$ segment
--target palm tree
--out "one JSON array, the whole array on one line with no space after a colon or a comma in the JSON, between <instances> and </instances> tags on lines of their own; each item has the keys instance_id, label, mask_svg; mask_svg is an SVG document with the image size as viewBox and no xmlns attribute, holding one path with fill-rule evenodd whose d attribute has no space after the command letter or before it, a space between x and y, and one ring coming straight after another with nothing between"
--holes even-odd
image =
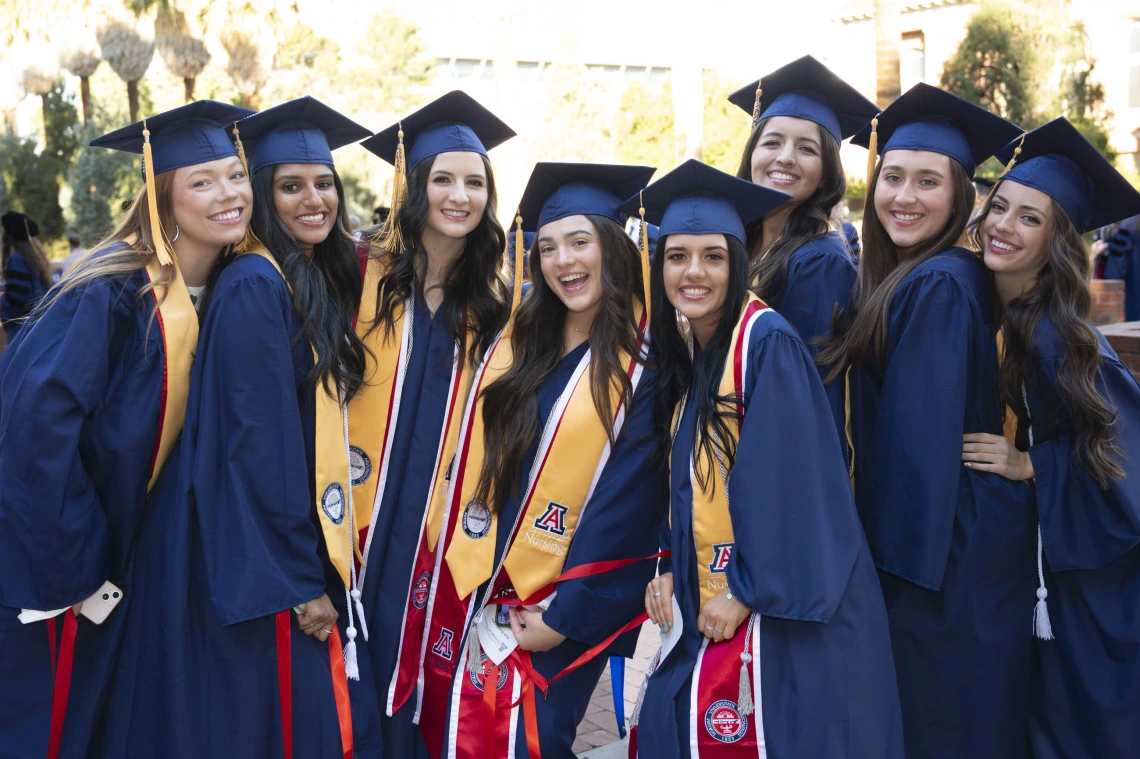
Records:
<instances>
[{"instance_id":1,"label":"palm tree","mask_svg":"<svg viewBox=\"0 0 1140 759\"><path fill-rule=\"evenodd\" d=\"M61 58L61 64L63 68L73 75L79 78L81 83L81 98L84 124L89 123L92 117L91 93L89 80L102 61L99 52L92 46L85 45L68 51Z\"/></svg>"},{"instance_id":2,"label":"palm tree","mask_svg":"<svg viewBox=\"0 0 1140 759\"><path fill-rule=\"evenodd\" d=\"M881 108L885 108L901 94L900 65L901 21L902 0L874 0L874 12L876 55L876 104Z\"/></svg>"},{"instance_id":3,"label":"palm tree","mask_svg":"<svg viewBox=\"0 0 1140 759\"><path fill-rule=\"evenodd\" d=\"M98 30L97 37L103 57L117 74L127 85L130 121L138 121L139 100L138 83L145 74L153 58L155 43L142 37L136 29L118 20L109 22Z\"/></svg>"},{"instance_id":4,"label":"palm tree","mask_svg":"<svg viewBox=\"0 0 1140 759\"><path fill-rule=\"evenodd\" d=\"M170 71L184 80L186 103L193 102L195 81L210 59L210 55L203 41L193 36L190 32L185 16L182 12L172 8L159 11L156 21L156 41L159 52Z\"/></svg>"},{"instance_id":5,"label":"palm tree","mask_svg":"<svg viewBox=\"0 0 1140 759\"><path fill-rule=\"evenodd\" d=\"M268 72L263 64L260 50L256 42L245 32L231 29L221 35L221 42L229 57L226 69L238 90L243 96L247 107L260 110L260 90L267 82Z\"/></svg>"},{"instance_id":6,"label":"palm tree","mask_svg":"<svg viewBox=\"0 0 1140 759\"><path fill-rule=\"evenodd\" d=\"M29 48L25 56L29 62L22 71L22 83L25 91L41 98L42 111L45 137L45 145L48 140L47 126L49 121L48 93L59 83L60 75L58 57L55 52L45 45Z\"/></svg>"}]
</instances>

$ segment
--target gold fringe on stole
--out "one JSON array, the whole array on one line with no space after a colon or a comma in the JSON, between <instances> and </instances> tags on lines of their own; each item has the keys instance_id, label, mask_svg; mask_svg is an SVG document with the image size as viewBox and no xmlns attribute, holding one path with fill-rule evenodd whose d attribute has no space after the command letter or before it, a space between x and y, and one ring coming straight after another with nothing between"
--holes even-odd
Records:
<instances>
[{"instance_id":1,"label":"gold fringe on stole","mask_svg":"<svg viewBox=\"0 0 1140 759\"><path fill-rule=\"evenodd\" d=\"M645 210L643 202L643 191L639 191L639 201L640 231L639 245L643 280L643 295L645 311L645 317L647 328L650 321L651 315L650 290L650 266L647 222L645 220Z\"/></svg>"},{"instance_id":2,"label":"gold fringe on stole","mask_svg":"<svg viewBox=\"0 0 1140 759\"><path fill-rule=\"evenodd\" d=\"M877 117L872 119L871 124L871 134L869 139L868 150L869 153L865 188L869 191L873 178L877 160L878 144L878 139L877 130L878 120Z\"/></svg>"},{"instance_id":3,"label":"gold fringe on stole","mask_svg":"<svg viewBox=\"0 0 1140 759\"><path fill-rule=\"evenodd\" d=\"M393 255L401 253L406 248L397 220L398 213L405 201L407 192L407 178L406 155L402 122L398 122L398 143L394 160L394 172L392 198L389 216L377 236L378 244L380 249Z\"/></svg>"},{"instance_id":4,"label":"gold fringe on stole","mask_svg":"<svg viewBox=\"0 0 1140 759\"><path fill-rule=\"evenodd\" d=\"M157 202L155 176L153 166L153 153L150 141L150 132L146 125L146 119L143 118L143 154L144 174L147 191L149 218L153 243L158 262L162 266L167 266L173 264L173 257L167 244L166 237L161 225Z\"/></svg>"}]
</instances>

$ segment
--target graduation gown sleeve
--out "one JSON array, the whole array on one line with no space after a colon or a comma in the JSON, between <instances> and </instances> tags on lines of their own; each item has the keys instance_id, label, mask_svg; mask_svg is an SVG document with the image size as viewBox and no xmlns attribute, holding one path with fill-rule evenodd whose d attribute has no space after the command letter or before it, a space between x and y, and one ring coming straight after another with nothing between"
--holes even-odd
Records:
<instances>
[{"instance_id":1,"label":"graduation gown sleeve","mask_svg":"<svg viewBox=\"0 0 1140 759\"><path fill-rule=\"evenodd\" d=\"M68 292L52 305L11 350L0 387L0 605L46 611L67 607L88 597L108 578L111 557L107 517L91 475L83 468L80 442L85 423L101 408L115 369L127 360L126 351L135 341L133 304L120 283L96 282L79 291Z\"/></svg>"},{"instance_id":2,"label":"graduation gown sleeve","mask_svg":"<svg viewBox=\"0 0 1140 759\"><path fill-rule=\"evenodd\" d=\"M651 464L655 443L653 420L653 401L657 373L645 370L627 419L584 513L569 550L564 570L592 562L650 556L658 551L659 528L668 505L667 481L664 472ZM655 562L646 561L594 576L562 583L543 620L548 626L573 640L589 645L596 645L636 617L644 608L645 587L654 574Z\"/></svg>"},{"instance_id":3,"label":"graduation gown sleeve","mask_svg":"<svg viewBox=\"0 0 1140 759\"><path fill-rule=\"evenodd\" d=\"M829 622L842 599L863 540L839 444L834 432L824 389L807 348L786 326L763 331L757 323L750 348L745 419L729 484L729 503L735 546L727 568L728 586L741 602L761 615L800 621ZM780 317L763 315L760 322Z\"/></svg>"},{"instance_id":4,"label":"graduation gown sleeve","mask_svg":"<svg viewBox=\"0 0 1140 759\"><path fill-rule=\"evenodd\" d=\"M214 296L204 324L195 369L196 388L190 392L196 411L191 483L212 602L224 626L270 615L325 594L325 573L318 552L319 535L310 515L315 506L310 489L311 466L306 454L293 352L309 350L307 345L292 345L286 319L293 305L282 279L265 261L239 261L230 265L264 270L264 274L228 279Z\"/></svg>"},{"instance_id":5,"label":"graduation gown sleeve","mask_svg":"<svg viewBox=\"0 0 1140 759\"><path fill-rule=\"evenodd\" d=\"M1111 481L1104 491L1076 456L1069 412L1056 375L1061 359L1043 358L1035 363L1034 384L1044 391L1044 399L1055 396L1049 406L1060 418L1048 426L1060 433L1053 436L1049 430L1034 425L1035 443L1029 450L1035 473L1035 492L1043 545L1052 572L1080 569L1097 569L1117 559L1140 543L1140 484L1131 476ZM1114 431L1117 445L1125 455L1120 460L1126 472L1140 450L1140 387L1126 367L1104 345L1098 387L1118 415ZM1040 409L1033 422L1038 421L1047 410Z\"/></svg>"},{"instance_id":6,"label":"graduation gown sleeve","mask_svg":"<svg viewBox=\"0 0 1140 759\"><path fill-rule=\"evenodd\" d=\"M943 271L929 271L901 285L892 300L887 352L890 357L879 396L880 400L868 449L854 453L868 463L856 476L857 493L889 494L889 498L858 497L861 513L877 568L931 591L940 589L948 557L962 478L961 448L964 432L1001 432L997 429L964 429L964 420L969 419L967 390L971 373L984 371L971 356L971 347L981 339L974 332L985 327L986 321L972 296L958 280Z\"/></svg>"},{"instance_id":7,"label":"graduation gown sleeve","mask_svg":"<svg viewBox=\"0 0 1140 759\"><path fill-rule=\"evenodd\" d=\"M27 317L46 289L46 285L41 282L38 275L19 252L14 251L9 258L5 271L5 290L0 299L0 319L5 324L12 320Z\"/></svg>"}]
</instances>

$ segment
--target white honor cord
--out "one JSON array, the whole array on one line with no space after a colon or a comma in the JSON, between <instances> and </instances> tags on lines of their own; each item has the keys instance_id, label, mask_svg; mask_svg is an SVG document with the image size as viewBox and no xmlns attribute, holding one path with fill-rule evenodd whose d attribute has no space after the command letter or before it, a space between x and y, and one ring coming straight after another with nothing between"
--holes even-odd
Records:
<instances>
[{"instance_id":1,"label":"white honor cord","mask_svg":"<svg viewBox=\"0 0 1140 759\"><path fill-rule=\"evenodd\" d=\"M1034 635L1038 638L1044 640L1054 640L1046 599L1048 595L1043 572L1043 546L1041 528L1038 522L1037 529L1037 551L1036 556L1039 585L1036 594L1038 600L1035 606L1033 622ZM1024 407L1028 422L1028 440L1030 449L1034 444L1034 439L1031 414L1030 413L1024 381L1021 388ZM1035 477L1033 481L1035 486Z\"/></svg>"},{"instance_id":2,"label":"white honor cord","mask_svg":"<svg viewBox=\"0 0 1140 759\"><path fill-rule=\"evenodd\" d=\"M353 481L351 467L351 450L349 440L349 431L347 405L344 401L345 393L342 385L340 391L344 443L348 462L348 473L346 503L346 509L349 526L349 555L350 563L349 570L351 589L346 588L346 609L347 613L346 634L348 640L343 649L343 655L347 679L359 680L359 668L356 647L357 630L354 625L353 607L355 603L365 640L369 640L356 579L355 562L355 549L356 533L354 521L353 494Z\"/></svg>"}]
</instances>

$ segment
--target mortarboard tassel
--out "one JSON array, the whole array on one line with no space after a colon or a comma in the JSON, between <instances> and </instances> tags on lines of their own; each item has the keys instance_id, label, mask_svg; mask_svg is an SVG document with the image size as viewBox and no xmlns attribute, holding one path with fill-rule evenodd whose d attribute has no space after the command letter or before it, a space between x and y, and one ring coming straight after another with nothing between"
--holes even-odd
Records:
<instances>
[{"instance_id":1,"label":"mortarboard tassel","mask_svg":"<svg viewBox=\"0 0 1140 759\"><path fill-rule=\"evenodd\" d=\"M643 203L643 192L639 190L639 201L640 231L639 244L643 282L643 294L645 313L645 320L648 328L651 314L650 297L650 257L648 235L648 228L645 218L645 209Z\"/></svg>"},{"instance_id":2,"label":"mortarboard tassel","mask_svg":"<svg viewBox=\"0 0 1140 759\"><path fill-rule=\"evenodd\" d=\"M158 261L161 266L173 265L173 258L167 244L166 238L161 226L157 200L152 149L150 142L150 132L146 125L146 119L143 118L143 153L144 173L147 192L149 216L151 231L152 241Z\"/></svg>"},{"instance_id":3,"label":"mortarboard tassel","mask_svg":"<svg viewBox=\"0 0 1140 759\"><path fill-rule=\"evenodd\" d=\"M755 94L754 107L752 117L752 128L754 129L759 122L761 117L762 88L759 80L758 81Z\"/></svg>"},{"instance_id":4,"label":"mortarboard tassel","mask_svg":"<svg viewBox=\"0 0 1140 759\"><path fill-rule=\"evenodd\" d=\"M878 121L877 117L871 120L871 132L869 140L868 149L869 153L868 158L868 164L865 187L869 188L873 178L877 159L878 141L877 129Z\"/></svg>"},{"instance_id":5,"label":"mortarboard tassel","mask_svg":"<svg viewBox=\"0 0 1140 759\"><path fill-rule=\"evenodd\" d=\"M248 224L243 238L233 250L237 253L244 253L252 251L259 248L264 247L256 236L252 229L252 225ZM239 129L235 120L232 131L238 156L248 180L252 181L249 171L248 163L243 144L240 138Z\"/></svg>"},{"instance_id":6,"label":"mortarboard tassel","mask_svg":"<svg viewBox=\"0 0 1140 759\"><path fill-rule=\"evenodd\" d=\"M397 220L398 213L405 200L407 191L406 160L402 123L398 122L398 143L395 154L393 188L390 212L388 217L378 236L381 249L393 255L401 253L405 247Z\"/></svg>"},{"instance_id":7,"label":"mortarboard tassel","mask_svg":"<svg viewBox=\"0 0 1140 759\"><path fill-rule=\"evenodd\" d=\"M1022 146L1027 133L1023 133L1014 152L1014 153L1010 160L1006 165L1002 173L1002 177L1009 172L1014 166L1018 158L1022 151Z\"/></svg>"},{"instance_id":8,"label":"mortarboard tassel","mask_svg":"<svg viewBox=\"0 0 1140 759\"><path fill-rule=\"evenodd\" d=\"M525 243L524 234L521 226L522 222L521 214L517 211L515 221L514 279L510 314L507 332L513 325L514 319L521 299L523 279L524 259L524 247Z\"/></svg>"}]
</instances>

